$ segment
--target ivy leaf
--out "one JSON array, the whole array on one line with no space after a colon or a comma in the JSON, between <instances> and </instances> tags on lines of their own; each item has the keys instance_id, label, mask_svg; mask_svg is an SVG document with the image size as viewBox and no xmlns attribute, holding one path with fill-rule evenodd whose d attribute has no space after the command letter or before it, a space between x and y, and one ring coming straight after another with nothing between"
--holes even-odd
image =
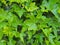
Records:
<instances>
[{"instance_id":1,"label":"ivy leaf","mask_svg":"<svg viewBox=\"0 0 60 45\"><path fill-rule=\"evenodd\" d=\"M12 39L9 39L8 45L15 45L16 42Z\"/></svg>"},{"instance_id":2,"label":"ivy leaf","mask_svg":"<svg viewBox=\"0 0 60 45\"><path fill-rule=\"evenodd\" d=\"M23 23L26 23L24 24L28 26L28 30L37 30L37 25L36 24L31 22L31 20L27 20Z\"/></svg>"},{"instance_id":3,"label":"ivy leaf","mask_svg":"<svg viewBox=\"0 0 60 45\"><path fill-rule=\"evenodd\" d=\"M59 15L60 13L60 8L58 11Z\"/></svg>"},{"instance_id":4,"label":"ivy leaf","mask_svg":"<svg viewBox=\"0 0 60 45\"><path fill-rule=\"evenodd\" d=\"M0 43L0 45L6 45L6 41L5 40L1 40Z\"/></svg>"},{"instance_id":5,"label":"ivy leaf","mask_svg":"<svg viewBox=\"0 0 60 45\"><path fill-rule=\"evenodd\" d=\"M35 24L30 24L28 30L36 30L37 29L37 25Z\"/></svg>"},{"instance_id":6,"label":"ivy leaf","mask_svg":"<svg viewBox=\"0 0 60 45\"><path fill-rule=\"evenodd\" d=\"M26 11L33 11L38 9L38 7L34 4L36 3L31 3L28 5L24 7L28 10Z\"/></svg>"},{"instance_id":7,"label":"ivy leaf","mask_svg":"<svg viewBox=\"0 0 60 45\"><path fill-rule=\"evenodd\" d=\"M42 30L43 32L46 36L47 38L49 36L51 32L51 28L49 29L44 29Z\"/></svg>"},{"instance_id":8,"label":"ivy leaf","mask_svg":"<svg viewBox=\"0 0 60 45\"><path fill-rule=\"evenodd\" d=\"M25 34L24 33L20 33L20 39L24 44L24 38Z\"/></svg>"},{"instance_id":9,"label":"ivy leaf","mask_svg":"<svg viewBox=\"0 0 60 45\"><path fill-rule=\"evenodd\" d=\"M55 44L53 40L54 37L51 33L49 36L49 40L52 45L56 45Z\"/></svg>"},{"instance_id":10,"label":"ivy leaf","mask_svg":"<svg viewBox=\"0 0 60 45\"><path fill-rule=\"evenodd\" d=\"M0 40L1 40L3 36L3 32L1 28L0 30Z\"/></svg>"},{"instance_id":11,"label":"ivy leaf","mask_svg":"<svg viewBox=\"0 0 60 45\"><path fill-rule=\"evenodd\" d=\"M22 7L22 10L19 6L18 8L18 5L15 4L12 6L12 10L17 13L20 18L21 18L21 17L25 11Z\"/></svg>"}]
</instances>

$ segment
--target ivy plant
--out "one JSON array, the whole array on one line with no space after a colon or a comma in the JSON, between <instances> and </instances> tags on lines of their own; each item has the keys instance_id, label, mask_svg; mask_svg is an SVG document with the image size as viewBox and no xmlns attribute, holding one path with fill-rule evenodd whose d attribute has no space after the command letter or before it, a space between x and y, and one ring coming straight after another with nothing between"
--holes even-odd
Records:
<instances>
[{"instance_id":1,"label":"ivy plant","mask_svg":"<svg viewBox=\"0 0 60 45\"><path fill-rule=\"evenodd\" d=\"M60 43L60 0L0 0L0 45L59 45Z\"/></svg>"}]
</instances>

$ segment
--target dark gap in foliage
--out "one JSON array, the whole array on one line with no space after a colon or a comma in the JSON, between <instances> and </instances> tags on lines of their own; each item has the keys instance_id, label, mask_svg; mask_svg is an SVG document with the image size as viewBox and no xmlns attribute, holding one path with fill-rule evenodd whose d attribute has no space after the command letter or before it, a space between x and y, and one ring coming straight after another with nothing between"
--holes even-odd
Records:
<instances>
[{"instance_id":1,"label":"dark gap in foliage","mask_svg":"<svg viewBox=\"0 0 60 45\"><path fill-rule=\"evenodd\" d=\"M60 2L57 2L55 3L59 5L60 3Z\"/></svg>"},{"instance_id":2,"label":"dark gap in foliage","mask_svg":"<svg viewBox=\"0 0 60 45\"><path fill-rule=\"evenodd\" d=\"M22 43L19 39L18 42L17 40L15 45L24 45L23 42Z\"/></svg>"},{"instance_id":3,"label":"dark gap in foliage","mask_svg":"<svg viewBox=\"0 0 60 45\"><path fill-rule=\"evenodd\" d=\"M5 5L4 9L6 10L10 10L12 5L8 4L11 2L7 1L6 2L7 6Z\"/></svg>"},{"instance_id":4,"label":"dark gap in foliage","mask_svg":"<svg viewBox=\"0 0 60 45\"><path fill-rule=\"evenodd\" d=\"M30 19L25 17L27 16L22 15L20 19L24 20L23 21L23 23L26 19Z\"/></svg>"},{"instance_id":5,"label":"dark gap in foliage","mask_svg":"<svg viewBox=\"0 0 60 45\"><path fill-rule=\"evenodd\" d=\"M0 6L1 8L3 4L0 0Z\"/></svg>"},{"instance_id":6,"label":"dark gap in foliage","mask_svg":"<svg viewBox=\"0 0 60 45\"><path fill-rule=\"evenodd\" d=\"M2 40L4 40L9 41L8 37L9 38L8 36L4 34L2 38Z\"/></svg>"},{"instance_id":7,"label":"dark gap in foliage","mask_svg":"<svg viewBox=\"0 0 60 45\"><path fill-rule=\"evenodd\" d=\"M3 4L2 2L0 7L4 9L5 5L4 2Z\"/></svg>"},{"instance_id":8,"label":"dark gap in foliage","mask_svg":"<svg viewBox=\"0 0 60 45\"><path fill-rule=\"evenodd\" d=\"M41 15L48 17L46 18L50 18L54 16L54 14L50 11L46 12L42 12L44 13Z\"/></svg>"},{"instance_id":9,"label":"dark gap in foliage","mask_svg":"<svg viewBox=\"0 0 60 45\"><path fill-rule=\"evenodd\" d=\"M35 11L33 13L35 18L37 16L37 12Z\"/></svg>"},{"instance_id":10,"label":"dark gap in foliage","mask_svg":"<svg viewBox=\"0 0 60 45\"><path fill-rule=\"evenodd\" d=\"M34 15L35 18L37 15Z\"/></svg>"},{"instance_id":11,"label":"dark gap in foliage","mask_svg":"<svg viewBox=\"0 0 60 45\"><path fill-rule=\"evenodd\" d=\"M25 12L25 14L28 13L26 14L30 13L29 14L32 12Z\"/></svg>"},{"instance_id":12,"label":"dark gap in foliage","mask_svg":"<svg viewBox=\"0 0 60 45\"><path fill-rule=\"evenodd\" d=\"M8 4L11 3L7 0L6 0L6 4L10 5Z\"/></svg>"},{"instance_id":13,"label":"dark gap in foliage","mask_svg":"<svg viewBox=\"0 0 60 45\"><path fill-rule=\"evenodd\" d=\"M17 4L19 7L19 3L15 2L11 2L13 3L10 5Z\"/></svg>"},{"instance_id":14,"label":"dark gap in foliage","mask_svg":"<svg viewBox=\"0 0 60 45\"><path fill-rule=\"evenodd\" d=\"M60 31L57 31L57 34L60 35Z\"/></svg>"},{"instance_id":15,"label":"dark gap in foliage","mask_svg":"<svg viewBox=\"0 0 60 45\"><path fill-rule=\"evenodd\" d=\"M26 17L23 15L22 14L21 19L23 19L24 22L26 20Z\"/></svg>"},{"instance_id":16,"label":"dark gap in foliage","mask_svg":"<svg viewBox=\"0 0 60 45\"><path fill-rule=\"evenodd\" d=\"M9 1L6 1L7 4L9 4Z\"/></svg>"},{"instance_id":17,"label":"dark gap in foliage","mask_svg":"<svg viewBox=\"0 0 60 45\"><path fill-rule=\"evenodd\" d=\"M36 35L35 33L34 35L32 35L33 44L35 42L36 38L35 34Z\"/></svg>"},{"instance_id":18,"label":"dark gap in foliage","mask_svg":"<svg viewBox=\"0 0 60 45\"><path fill-rule=\"evenodd\" d=\"M46 44L45 41L46 40L48 40L48 37L44 36L46 37L43 37L43 43Z\"/></svg>"},{"instance_id":19,"label":"dark gap in foliage","mask_svg":"<svg viewBox=\"0 0 60 45\"><path fill-rule=\"evenodd\" d=\"M7 6L2 7L5 9L3 10L10 10L11 8L11 6L9 5Z\"/></svg>"},{"instance_id":20,"label":"dark gap in foliage","mask_svg":"<svg viewBox=\"0 0 60 45\"><path fill-rule=\"evenodd\" d=\"M43 0L33 0L33 2L35 2L38 7L41 5Z\"/></svg>"},{"instance_id":21,"label":"dark gap in foliage","mask_svg":"<svg viewBox=\"0 0 60 45\"><path fill-rule=\"evenodd\" d=\"M38 44L41 45L41 43Z\"/></svg>"},{"instance_id":22,"label":"dark gap in foliage","mask_svg":"<svg viewBox=\"0 0 60 45\"><path fill-rule=\"evenodd\" d=\"M20 32L21 32L22 26L23 25L18 25L17 27L17 31Z\"/></svg>"},{"instance_id":23,"label":"dark gap in foliage","mask_svg":"<svg viewBox=\"0 0 60 45\"><path fill-rule=\"evenodd\" d=\"M28 35L27 33L25 37L24 35L24 41L27 42L28 40Z\"/></svg>"},{"instance_id":24,"label":"dark gap in foliage","mask_svg":"<svg viewBox=\"0 0 60 45\"><path fill-rule=\"evenodd\" d=\"M5 10L10 10L11 8L11 7L8 3L7 7L4 3L0 2L1 4L1 6L0 7L4 9Z\"/></svg>"},{"instance_id":25,"label":"dark gap in foliage","mask_svg":"<svg viewBox=\"0 0 60 45\"><path fill-rule=\"evenodd\" d=\"M57 40L60 41L60 39Z\"/></svg>"},{"instance_id":26,"label":"dark gap in foliage","mask_svg":"<svg viewBox=\"0 0 60 45\"><path fill-rule=\"evenodd\" d=\"M52 39L55 40L57 38L55 37Z\"/></svg>"},{"instance_id":27,"label":"dark gap in foliage","mask_svg":"<svg viewBox=\"0 0 60 45\"><path fill-rule=\"evenodd\" d=\"M20 38L13 36L13 40L18 41L20 40Z\"/></svg>"},{"instance_id":28,"label":"dark gap in foliage","mask_svg":"<svg viewBox=\"0 0 60 45\"><path fill-rule=\"evenodd\" d=\"M45 29L44 27L43 29Z\"/></svg>"},{"instance_id":29,"label":"dark gap in foliage","mask_svg":"<svg viewBox=\"0 0 60 45\"><path fill-rule=\"evenodd\" d=\"M43 40L46 41L44 40L48 40L48 39L44 33L44 35Z\"/></svg>"},{"instance_id":30,"label":"dark gap in foliage","mask_svg":"<svg viewBox=\"0 0 60 45\"><path fill-rule=\"evenodd\" d=\"M53 31L50 33L54 35L54 32Z\"/></svg>"},{"instance_id":31,"label":"dark gap in foliage","mask_svg":"<svg viewBox=\"0 0 60 45\"><path fill-rule=\"evenodd\" d=\"M44 40L47 38L43 37L43 41Z\"/></svg>"},{"instance_id":32,"label":"dark gap in foliage","mask_svg":"<svg viewBox=\"0 0 60 45\"><path fill-rule=\"evenodd\" d=\"M4 20L3 22L8 22L8 20Z\"/></svg>"},{"instance_id":33,"label":"dark gap in foliage","mask_svg":"<svg viewBox=\"0 0 60 45\"><path fill-rule=\"evenodd\" d=\"M36 25L40 25L39 21L38 23L37 21Z\"/></svg>"},{"instance_id":34,"label":"dark gap in foliage","mask_svg":"<svg viewBox=\"0 0 60 45\"><path fill-rule=\"evenodd\" d=\"M33 44L35 42L36 38L34 37L32 37L33 41Z\"/></svg>"},{"instance_id":35,"label":"dark gap in foliage","mask_svg":"<svg viewBox=\"0 0 60 45\"><path fill-rule=\"evenodd\" d=\"M35 35L36 34L38 34L42 32L41 28L40 30L36 31Z\"/></svg>"},{"instance_id":36,"label":"dark gap in foliage","mask_svg":"<svg viewBox=\"0 0 60 45\"><path fill-rule=\"evenodd\" d=\"M5 10L10 10L11 8L11 6L7 5L9 6L5 6L4 9Z\"/></svg>"},{"instance_id":37,"label":"dark gap in foliage","mask_svg":"<svg viewBox=\"0 0 60 45\"><path fill-rule=\"evenodd\" d=\"M39 19L36 23L37 26L40 25Z\"/></svg>"},{"instance_id":38,"label":"dark gap in foliage","mask_svg":"<svg viewBox=\"0 0 60 45\"><path fill-rule=\"evenodd\" d=\"M59 27L56 28L60 29L60 25Z\"/></svg>"},{"instance_id":39,"label":"dark gap in foliage","mask_svg":"<svg viewBox=\"0 0 60 45\"><path fill-rule=\"evenodd\" d=\"M16 12L11 12L14 14L18 17L19 20L20 18Z\"/></svg>"},{"instance_id":40,"label":"dark gap in foliage","mask_svg":"<svg viewBox=\"0 0 60 45\"><path fill-rule=\"evenodd\" d=\"M10 10L11 8L11 6L9 5L7 6L3 4L1 7L2 8L5 10Z\"/></svg>"},{"instance_id":41,"label":"dark gap in foliage","mask_svg":"<svg viewBox=\"0 0 60 45\"><path fill-rule=\"evenodd\" d=\"M48 26L51 28L52 28L52 26Z\"/></svg>"},{"instance_id":42,"label":"dark gap in foliage","mask_svg":"<svg viewBox=\"0 0 60 45\"><path fill-rule=\"evenodd\" d=\"M13 36L13 40L17 41L16 42L16 44L14 45L18 45L23 44L20 40L20 38L18 37Z\"/></svg>"},{"instance_id":43,"label":"dark gap in foliage","mask_svg":"<svg viewBox=\"0 0 60 45\"><path fill-rule=\"evenodd\" d=\"M31 45L31 43L27 43L27 45Z\"/></svg>"},{"instance_id":44,"label":"dark gap in foliage","mask_svg":"<svg viewBox=\"0 0 60 45\"><path fill-rule=\"evenodd\" d=\"M25 31L23 32L27 34L25 35L29 35L27 33L28 29Z\"/></svg>"},{"instance_id":45,"label":"dark gap in foliage","mask_svg":"<svg viewBox=\"0 0 60 45\"><path fill-rule=\"evenodd\" d=\"M47 9L46 6L45 9Z\"/></svg>"},{"instance_id":46,"label":"dark gap in foliage","mask_svg":"<svg viewBox=\"0 0 60 45\"><path fill-rule=\"evenodd\" d=\"M34 15L35 18L37 15Z\"/></svg>"},{"instance_id":47,"label":"dark gap in foliage","mask_svg":"<svg viewBox=\"0 0 60 45\"><path fill-rule=\"evenodd\" d=\"M31 38L34 40L36 40L36 38L34 37Z\"/></svg>"},{"instance_id":48,"label":"dark gap in foliage","mask_svg":"<svg viewBox=\"0 0 60 45\"><path fill-rule=\"evenodd\" d=\"M50 27L48 28L52 28L52 26L49 26L49 24L46 25Z\"/></svg>"},{"instance_id":49,"label":"dark gap in foliage","mask_svg":"<svg viewBox=\"0 0 60 45\"><path fill-rule=\"evenodd\" d=\"M48 2L49 0L46 1Z\"/></svg>"}]
</instances>

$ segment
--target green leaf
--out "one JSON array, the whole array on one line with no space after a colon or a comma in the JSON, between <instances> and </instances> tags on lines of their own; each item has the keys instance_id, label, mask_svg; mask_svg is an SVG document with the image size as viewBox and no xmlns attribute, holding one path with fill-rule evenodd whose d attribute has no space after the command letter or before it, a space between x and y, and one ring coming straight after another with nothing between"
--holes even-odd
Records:
<instances>
[{"instance_id":1,"label":"green leaf","mask_svg":"<svg viewBox=\"0 0 60 45\"><path fill-rule=\"evenodd\" d=\"M16 42L14 40L10 39L9 40L8 45L15 45Z\"/></svg>"},{"instance_id":2,"label":"green leaf","mask_svg":"<svg viewBox=\"0 0 60 45\"><path fill-rule=\"evenodd\" d=\"M0 45L6 45L6 41L5 40L1 40L0 43Z\"/></svg>"},{"instance_id":3,"label":"green leaf","mask_svg":"<svg viewBox=\"0 0 60 45\"><path fill-rule=\"evenodd\" d=\"M22 10L19 6L18 8L18 5L14 4L12 7L12 11L16 12L20 18L21 18L21 17L25 11L22 7Z\"/></svg>"},{"instance_id":4,"label":"green leaf","mask_svg":"<svg viewBox=\"0 0 60 45\"><path fill-rule=\"evenodd\" d=\"M55 45L53 38L54 38L54 37L51 33L49 36L49 43L50 41L51 45Z\"/></svg>"},{"instance_id":5,"label":"green leaf","mask_svg":"<svg viewBox=\"0 0 60 45\"><path fill-rule=\"evenodd\" d=\"M33 3L31 3L28 5L24 7L28 10L26 11L33 11L39 9L37 8L39 7L35 6L35 2Z\"/></svg>"}]
</instances>

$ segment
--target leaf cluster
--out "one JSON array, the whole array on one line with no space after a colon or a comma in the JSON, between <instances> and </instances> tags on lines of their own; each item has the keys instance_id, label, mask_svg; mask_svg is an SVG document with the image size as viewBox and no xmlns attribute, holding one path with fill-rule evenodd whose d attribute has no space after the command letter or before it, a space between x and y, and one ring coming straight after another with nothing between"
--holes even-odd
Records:
<instances>
[{"instance_id":1,"label":"leaf cluster","mask_svg":"<svg viewBox=\"0 0 60 45\"><path fill-rule=\"evenodd\" d=\"M0 0L0 45L59 45L60 43L60 1L59 3L60 0Z\"/></svg>"}]
</instances>

